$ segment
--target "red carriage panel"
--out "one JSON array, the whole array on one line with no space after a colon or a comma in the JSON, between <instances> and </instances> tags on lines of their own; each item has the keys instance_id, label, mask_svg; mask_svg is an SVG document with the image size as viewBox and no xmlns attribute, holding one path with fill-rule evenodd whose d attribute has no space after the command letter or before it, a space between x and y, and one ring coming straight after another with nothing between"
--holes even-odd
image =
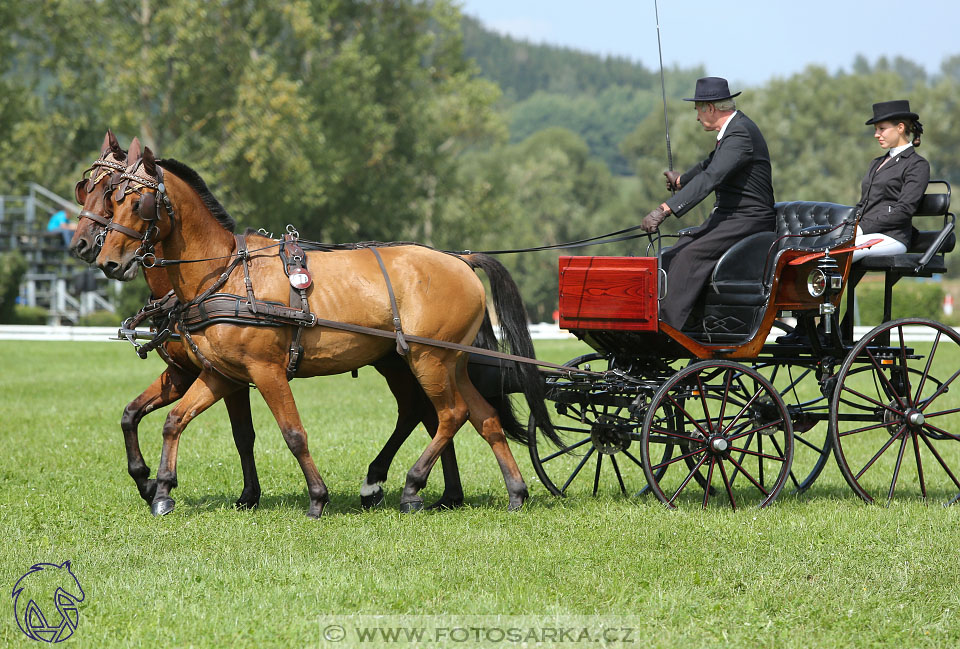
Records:
<instances>
[{"instance_id":1,"label":"red carriage panel","mask_svg":"<svg viewBox=\"0 0 960 649\"><path fill-rule=\"evenodd\" d=\"M657 259L652 257L617 257L565 256L559 258L559 295L560 327L568 329L597 329L643 331L658 331L657 270Z\"/></svg>"}]
</instances>

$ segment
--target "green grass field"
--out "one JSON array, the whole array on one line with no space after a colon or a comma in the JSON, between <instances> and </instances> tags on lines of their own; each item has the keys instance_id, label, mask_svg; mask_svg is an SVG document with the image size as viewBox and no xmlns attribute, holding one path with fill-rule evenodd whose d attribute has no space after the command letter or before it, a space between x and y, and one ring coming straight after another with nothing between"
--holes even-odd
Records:
<instances>
[{"instance_id":1,"label":"green grass field","mask_svg":"<svg viewBox=\"0 0 960 649\"><path fill-rule=\"evenodd\" d=\"M295 381L293 385L314 457L333 498L321 521L308 519L304 478L260 397L252 393L263 498L259 510L239 513L231 505L241 489L240 469L225 410L219 404L189 425L180 442L176 512L154 519L127 474L119 420L123 407L163 369L159 358L140 361L127 344L4 342L0 344L0 582L9 590L33 563L70 561L85 591L77 629L64 647L282 647L357 646L350 615L391 615L411 625L436 624L436 616L510 615L530 626L558 620L593 620L631 630L610 646L677 647L954 647L960 645L960 566L953 552L960 526L960 511L901 495L890 507L868 506L850 492L832 459L815 485L801 497L784 494L770 509L689 508L669 512L654 498L580 494L555 499L538 483L525 447L512 447L533 496L521 512L508 514L506 490L490 448L468 427L456 439L468 507L455 511L401 515L396 511L404 474L424 448L427 434L418 430L400 453L388 483L385 509L359 512L358 488L368 465L392 429L396 407L383 381L372 369L350 376ZM16 626L10 596L0 608L0 647L36 646ZM141 423L141 448L155 471L163 416L155 412ZM543 357L560 363L586 351L578 342L551 342L537 345ZM330 620L341 621L348 633L345 641L331 644L321 636ZM438 469L423 494L428 502L443 491ZM382 646L425 646L396 641ZM523 646L495 640L489 646Z\"/></svg>"}]
</instances>

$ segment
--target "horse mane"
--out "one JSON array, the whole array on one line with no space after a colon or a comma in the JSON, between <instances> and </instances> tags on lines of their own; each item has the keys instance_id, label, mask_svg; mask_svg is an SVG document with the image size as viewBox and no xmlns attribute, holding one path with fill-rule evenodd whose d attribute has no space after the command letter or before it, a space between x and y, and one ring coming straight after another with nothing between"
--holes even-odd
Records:
<instances>
[{"instance_id":1,"label":"horse mane","mask_svg":"<svg viewBox=\"0 0 960 649\"><path fill-rule=\"evenodd\" d=\"M220 225L230 232L234 232L236 228L236 222L233 218L212 194L199 174L187 165L172 158L157 160L157 164L163 168L167 169L183 180L194 189Z\"/></svg>"}]
</instances>

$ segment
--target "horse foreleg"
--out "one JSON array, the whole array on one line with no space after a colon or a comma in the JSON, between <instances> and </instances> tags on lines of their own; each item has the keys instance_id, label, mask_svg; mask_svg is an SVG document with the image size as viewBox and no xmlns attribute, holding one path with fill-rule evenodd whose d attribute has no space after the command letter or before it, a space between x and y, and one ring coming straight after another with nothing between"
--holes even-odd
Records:
<instances>
[{"instance_id":1,"label":"horse foreleg","mask_svg":"<svg viewBox=\"0 0 960 649\"><path fill-rule=\"evenodd\" d=\"M238 453L240 457L243 480L243 488L241 494L235 504L238 509L248 509L256 507L259 503L261 492L253 451L255 438L255 432L253 427L249 396L249 388L244 387L223 398L230 418L233 435Z\"/></svg>"},{"instance_id":2,"label":"horse foreleg","mask_svg":"<svg viewBox=\"0 0 960 649\"><path fill-rule=\"evenodd\" d=\"M176 464L179 439L184 428L197 416L221 398L237 389L236 384L213 372L203 371L188 389L178 404L169 413L163 427L163 443L156 481L156 491L150 508L154 515L163 515L172 512L176 503L169 495L171 490L177 486Z\"/></svg>"},{"instance_id":3,"label":"horse foreleg","mask_svg":"<svg viewBox=\"0 0 960 649\"><path fill-rule=\"evenodd\" d=\"M329 500L328 490L321 477L309 452L307 435L302 423L288 382L281 367L271 367L266 369L248 368L252 378L276 420L286 443L298 462L306 480L310 503L307 515L318 519Z\"/></svg>"},{"instance_id":4,"label":"horse foreleg","mask_svg":"<svg viewBox=\"0 0 960 649\"><path fill-rule=\"evenodd\" d=\"M142 498L149 504L153 501L156 489L156 480L149 480L150 470L143 457L139 446L138 431L138 424L146 414L176 401L184 394L195 377L173 367L168 367L148 388L125 407L121 419L121 423L128 464L128 472L134 481Z\"/></svg>"}]
</instances>

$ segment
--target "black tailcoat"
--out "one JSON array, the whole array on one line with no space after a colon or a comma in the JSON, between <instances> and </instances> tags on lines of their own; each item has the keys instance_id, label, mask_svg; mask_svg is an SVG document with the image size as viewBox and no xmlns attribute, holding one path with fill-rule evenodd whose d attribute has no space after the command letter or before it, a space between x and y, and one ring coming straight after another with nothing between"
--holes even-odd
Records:
<instances>
[{"instance_id":1,"label":"black tailcoat","mask_svg":"<svg viewBox=\"0 0 960 649\"><path fill-rule=\"evenodd\" d=\"M662 261L667 273L668 284L666 297L661 303L661 320L679 329L684 323L720 256L736 242L753 233L775 230L775 214L771 167L767 145L757 125L739 111L732 117L715 149L707 158L691 168L680 177L681 189L665 202L676 216L681 216L714 191L716 195L716 203L708 219L692 232L681 237L677 244L664 252Z\"/></svg>"}]
</instances>

